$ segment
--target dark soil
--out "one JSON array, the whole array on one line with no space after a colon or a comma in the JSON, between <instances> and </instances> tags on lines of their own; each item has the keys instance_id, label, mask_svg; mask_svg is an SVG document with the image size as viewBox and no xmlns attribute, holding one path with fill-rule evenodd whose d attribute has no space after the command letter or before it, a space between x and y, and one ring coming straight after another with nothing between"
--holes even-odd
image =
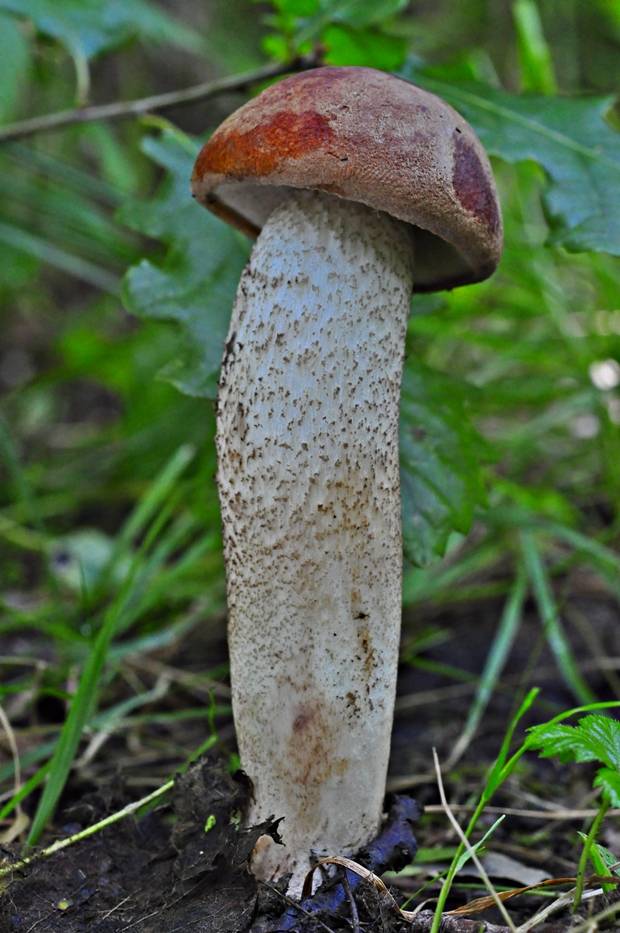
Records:
<instances>
[{"instance_id":1,"label":"dark soil","mask_svg":"<svg viewBox=\"0 0 620 933\"><path fill-rule=\"evenodd\" d=\"M200 761L179 777L174 793L138 819L127 818L88 839L16 872L0 897L0 933L83 933L174 933L276 933L282 929L308 933L397 933L430 930L430 911L422 911L413 922L405 922L386 898L365 882L347 891L340 876L328 883L328 899L319 914L307 902L294 909L278 886L257 884L247 870L248 857L259 833L277 833L277 823L241 831L239 820L250 792L246 782L229 774L221 749L218 758ZM415 793L421 805L438 803L430 750L434 745L445 762L462 727L476 682L448 682L437 665L458 663L460 669L480 671L493 636L499 605L486 605L474 619L469 608L442 616L441 628L450 638L424 652L425 670L404 663L401 672L389 786ZM446 779L448 797L456 805L470 804L481 788L485 770L496 757L509 714L532 683L542 687L542 698L531 721L540 721L573 704L542 639L540 623L532 611L521 632L502 685L477 736L457 768ZM80 770L69 784L52 839L72 834L144 794L167 778L172 766L164 750L170 742L170 759L178 759L179 736L160 725L156 735L140 737L142 751L151 743L149 753L135 755L125 737L112 736L100 766ZM556 821L511 814L493 834L492 850L508 856L524 870L535 868L548 877L574 876L580 850L575 831L589 827L589 820ZM521 770L492 802L499 807L539 812L546 807L574 809L593 806L590 766L564 767L528 755ZM597 634L602 659L620 656L620 631L617 608L593 593L572 601L573 611L585 614ZM157 659L180 670L199 669L205 658L226 656L220 628ZM454 845L454 836L444 816L433 810L414 827L420 847ZM442 933L495 933L506 928L494 909L472 919L445 916ZM601 664L585 663L585 675L601 699L612 693ZM516 924L521 922L550 900L523 898L511 902L510 910ZM393 893L399 903L421 886L425 877L391 879ZM471 875L472 890L453 890L450 908L487 893ZM544 933L571 929L567 911L536 928ZM620 835L612 820L606 820L601 841L617 853ZM188 724L190 747L204 729L204 720ZM495 883L520 887L517 877L494 875ZM223 720L218 729L220 737L231 738L230 720ZM18 847L4 848L5 862L19 857ZM573 633L576 657L585 657L576 629ZM410 911L433 892L426 891L406 906ZM410 630L419 632L419 616L414 629L405 622L404 651ZM174 693L166 702L187 705ZM490 814L483 828L489 827L497 815ZM359 854L361 864L368 860L368 852ZM423 623L434 624L428 614Z\"/></svg>"},{"instance_id":2,"label":"dark soil","mask_svg":"<svg viewBox=\"0 0 620 933\"><path fill-rule=\"evenodd\" d=\"M349 872L345 885L340 880L342 873L324 884L314 896L295 905L274 885L258 885L245 867L258 836L267 832L277 838L277 823L264 824L247 831L238 829L238 818L248 797L247 783L231 777L217 764L203 761L178 778L171 804L172 815L167 807L143 816L139 821L126 820L31 866L25 873L18 871L3 901L0 916L0 929L8 931L34 930L109 933L133 930L149 933L192 931L199 933L267 933L351 930L351 915L357 917L358 929L389 931L428 929L428 914L415 926L401 921L392 906L371 887ZM73 810L94 815L108 808L111 801L92 794ZM410 860L411 847L391 846L392 867L400 868ZM458 921L453 928L456 932L473 929L471 921ZM373 863L366 852L357 856L363 864ZM402 827L396 826L396 836L401 835ZM415 812L415 804L403 802ZM412 830L403 830L408 839Z\"/></svg>"}]
</instances>

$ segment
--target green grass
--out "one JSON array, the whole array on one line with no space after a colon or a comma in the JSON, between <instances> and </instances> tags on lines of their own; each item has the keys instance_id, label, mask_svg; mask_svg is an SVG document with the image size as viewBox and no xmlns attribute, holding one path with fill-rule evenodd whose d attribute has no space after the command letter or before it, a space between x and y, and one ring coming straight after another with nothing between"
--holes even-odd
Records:
<instances>
[{"instance_id":1,"label":"green grass","mask_svg":"<svg viewBox=\"0 0 620 933\"><path fill-rule=\"evenodd\" d=\"M18 841L38 846L59 830L59 804L77 788L109 779L113 761L137 783L163 781L201 748L234 755L223 642L225 590L215 475L213 402L214 376L193 378L216 362L236 274L249 245L192 210L186 180L197 139L184 133L227 109L224 99L178 116L179 127L160 120L78 128L6 146L0 151L0 326L0 697L18 745L23 784L14 792L15 761L0 762L0 819L8 826L21 806L31 822ZM488 283L413 300L407 338L407 418L421 417L429 432L422 465L407 446L414 483L407 528L425 522L424 547L408 549L404 572L403 664L438 687L465 686L456 740L441 752L449 780L478 788L467 835L474 834L489 801L511 779L518 782L529 739L518 738L526 710L529 718L541 655L556 689L540 691L537 716L563 716L572 698L590 711L618 699L618 673L604 670L609 647L597 630L600 607L617 613L620 599L620 384L597 385L597 366L620 363L620 294L617 256L569 249L580 245L579 184L566 185L561 212L549 197L549 169L541 141L527 161L514 156L514 108L531 106L519 91L588 102L611 91L620 24L608 3L596 2L556 26L543 3L515 1L502 30L485 35L477 4L374 4L360 23L360 5L279 3L263 23L259 7L230 33L225 0L212 0L210 31L186 68L226 71L229 54L242 70L270 57L288 57L304 36L329 45L329 61L417 69L428 81L462 89L463 102L489 99L499 89L514 95L487 109L506 123L482 128L503 158L494 161L505 221L506 249L500 269ZM44 36L18 22L24 54L19 89L0 54L3 120L24 118L30 105L48 113L71 105L76 87L65 35ZM134 45L106 39L92 71L95 99L134 98L153 89L153 61L139 46L153 41L136 26ZM492 619L485 660L475 672L454 649L463 627ZM615 168L590 147L585 153L568 120L550 138L583 157L582 176ZM586 847L571 836L565 843L583 877L600 828L586 827ZM122 278L128 269L151 290L133 297L139 320L121 305ZM441 888L435 923L454 886L464 848L458 846ZM502 751L488 761L488 727L504 715ZM455 708L439 704L428 714L453 725ZM171 64L171 88L186 83L187 69ZM512 669L517 650L530 638L524 670ZM616 224L617 201L610 197L604 223ZM598 128L606 134L619 124L613 112ZM166 378L199 393L183 396ZM203 244L195 238L193 225L210 233ZM431 563L413 567L415 553ZM531 114L518 125L531 132Z\"/></svg>"}]
</instances>

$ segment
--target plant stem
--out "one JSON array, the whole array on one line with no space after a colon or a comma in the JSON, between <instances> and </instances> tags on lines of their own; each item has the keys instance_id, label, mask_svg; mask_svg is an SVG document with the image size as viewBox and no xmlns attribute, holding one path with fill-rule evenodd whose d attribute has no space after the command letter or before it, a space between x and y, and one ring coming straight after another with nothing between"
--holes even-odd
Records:
<instances>
[{"instance_id":1,"label":"plant stem","mask_svg":"<svg viewBox=\"0 0 620 933\"><path fill-rule=\"evenodd\" d=\"M17 871L21 870L40 859L48 857L65 848L83 840L134 813L146 805L165 795L174 785L174 779L171 779L148 795L129 804L120 810L107 816L102 820L90 826L71 836L58 840L48 847L32 855L5 866L0 867L0 878Z\"/></svg>"},{"instance_id":2,"label":"plant stem","mask_svg":"<svg viewBox=\"0 0 620 933\"><path fill-rule=\"evenodd\" d=\"M604 818L610 806L609 800L602 799L599 809L592 823L590 830L584 843L578 867L577 878L572 908L572 913L575 913L579 908L585 884L585 874L592 847L597 837Z\"/></svg>"}]
</instances>

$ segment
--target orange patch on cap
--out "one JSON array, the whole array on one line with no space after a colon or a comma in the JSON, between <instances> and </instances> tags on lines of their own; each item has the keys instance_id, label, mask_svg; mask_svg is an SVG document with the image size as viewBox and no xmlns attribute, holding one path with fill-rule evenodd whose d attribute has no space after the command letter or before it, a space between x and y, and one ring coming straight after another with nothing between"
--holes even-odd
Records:
<instances>
[{"instance_id":1,"label":"orange patch on cap","mask_svg":"<svg viewBox=\"0 0 620 933\"><path fill-rule=\"evenodd\" d=\"M266 176L276 171L281 163L286 160L296 159L329 143L335 135L328 118L311 109L301 112L279 111L270 116L268 120L258 124L252 129L242 132L222 127L202 149L195 167L194 178L199 179L206 173L220 174L230 178L238 178Z\"/></svg>"}]
</instances>

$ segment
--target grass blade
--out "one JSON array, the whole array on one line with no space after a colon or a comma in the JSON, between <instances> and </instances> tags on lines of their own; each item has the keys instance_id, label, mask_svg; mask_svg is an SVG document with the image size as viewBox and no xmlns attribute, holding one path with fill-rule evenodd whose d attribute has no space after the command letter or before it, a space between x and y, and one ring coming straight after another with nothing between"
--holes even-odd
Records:
<instances>
[{"instance_id":1,"label":"grass blade","mask_svg":"<svg viewBox=\"0 0 620 933\"><path fill-rule=\"evenodd\" d=\"M526 577L522 567L517 575L502 614L497 632L483 670L475 697L470 707L467 720L462 733L454 748L446 765L446 769L450 769L461 757L476 731L496 687L497 683L509 654L521 622L523 605L526 593Z\"/></svg>"},{"instance_id":2,"label":"grass blade","mask_svg":"<svg viewBox=\"0 0 620 933\"><path fill-rule=\"evenodd\" d=\"M530 532L522 532L520 537L523 557L534 593L547 641L565 681L577 699L582 703L592 703L596 698L578 670L570 645L563 629L548 576L535 539Z\"/></svg>"},{"instance_id":3,"label":"grass blade","mask_svg":"<svg viewBox=\"0 0 620 933\"><path fill-rule=\"evenodd\" d=\"M481 795L464 833L466 840L470 838L486 806L490 801L495 792L510 775L516 765L527 749L527 740L520 747L508 760L508 754L517 725L523 716L533 704L539 692L538 688L533 688L527 694L516 713L513 717L504 736L500 750L495 762L488 775ZM457 848L450 865L440 891L433 918L431 933L439 933L444 909L466 845L462 841Z\"/></svg>"},{"instance_id":4,"label":"grass blade","mask_svg":"<svg viewBox=\"0 0 620 933\"><path fill-rule=\"evenodd\" d=\"M124 626L127 611L135 613L135 604L140 602L140 593L136 594L136 585L144 582L144 563L150 560L146 551L157 535L147 532L142 548L135 554L131 569L117 597L108 609L82 671L77 690L72 699L68 715L62 728L52 756L47 781L36 811L28 838L28 845L35 845L42 832L54 813L73 764L85 726L93 712L103 671L107 662L110 645L115 633ZM142 529L151 516L155 514L153 526L159 532L162 524L156 514L158 507L168 517L167 500L169 494L174 495L175 480L191 458L193 452L184 446L171 458L147 492L128 523L132 533ZM156 554L165 545L165 537L156 545ZM173 524L173 532L179 533ZM154 570L160 565L156 561Z\"/></svg>"},{"instance_id":5,"label":"grass blade","mask_svg":"<svg viewBox=\"0 0 620 933\"><path fill-rule=\"evenodd\" d=\"M117 277L105 269L89 261L65 251L44 239L11 224L0 222L0 242L26 253L62 272L79 279L96 288L116 296L119 289L119 282Z\"/></svg>"},{"instance_id":6,"label":"grass blade","mask_svg":"<svg viewBox=\"0 0 620 933\"><path fill-rule=\"evenodd\" d=\"M41 833L53 815L74 761L84 728L94 705L101 676L105 663L110 642L117 627L121 607L115 603L107 613L82 672L77 690L71 702L70 709L52 756L48 778L36 811L28 838L28 845L35 845Z\"/></svg>"}]
</instances>

